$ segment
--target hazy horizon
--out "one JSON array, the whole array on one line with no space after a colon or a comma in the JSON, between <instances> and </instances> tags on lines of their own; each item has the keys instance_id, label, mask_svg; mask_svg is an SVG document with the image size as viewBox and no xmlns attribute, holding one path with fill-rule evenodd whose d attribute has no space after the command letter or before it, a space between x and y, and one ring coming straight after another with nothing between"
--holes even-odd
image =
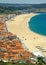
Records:
<instances>
[{"instance_id":1,"label":"hazy horizon","mask_svg":"<svg viewBox=\"0 0 46 65\"><path fill-rule=\"evenodd\" d=\"M46 3L46 0L1 0L0 3L4 3L15 4L39 4Z\"/></svg>"}]
</instances>

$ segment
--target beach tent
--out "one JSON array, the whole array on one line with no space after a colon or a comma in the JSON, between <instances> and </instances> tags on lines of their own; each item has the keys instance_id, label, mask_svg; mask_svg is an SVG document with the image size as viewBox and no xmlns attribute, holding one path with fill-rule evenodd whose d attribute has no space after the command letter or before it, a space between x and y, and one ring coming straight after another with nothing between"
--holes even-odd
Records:
<instances>
[{"instance_id":1,"label":"beach tent","mask_svg":"<svg viewBox=\"0 0 46 65\"><path fill-rule=\"evenodd\" d=\"M44 57L42 54L36 51L34 51L31 53L37 57Z\"/></svg>"}]
</instances>

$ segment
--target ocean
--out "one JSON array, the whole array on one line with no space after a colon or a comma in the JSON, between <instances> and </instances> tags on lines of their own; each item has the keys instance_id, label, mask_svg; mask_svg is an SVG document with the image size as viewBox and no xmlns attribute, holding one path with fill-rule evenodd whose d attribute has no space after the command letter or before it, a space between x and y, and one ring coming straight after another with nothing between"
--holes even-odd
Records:
<instances>
[{"instance_id":1,"label":"ocean","mask_svg":"<svg viewBox=\"0 0 46 65\"><path fill-rule=\"evenodd\" d=\"M43 13L37 15L33 17L32 17L28 23L29 27L29 29L35 33L46 36L46 13L41 14Z\"/></svg>"}]
</instances>

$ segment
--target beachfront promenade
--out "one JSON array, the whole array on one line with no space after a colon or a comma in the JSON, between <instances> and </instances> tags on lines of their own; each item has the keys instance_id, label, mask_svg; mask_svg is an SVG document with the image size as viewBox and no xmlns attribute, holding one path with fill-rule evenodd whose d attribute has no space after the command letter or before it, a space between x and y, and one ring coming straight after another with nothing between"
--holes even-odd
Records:
<instances>
[{"instance_id":1,"label":"beachfront promenade","mask_svg":"<svg viewBox=\"0 0 46 65\"><path fill-rule=\"evenodd\" d=\"M36 15L38 14L32 13L30 14L24 14L18 15L11 20L9 20L5 23L7 24L8 31L14 33L12 34L16 34L19 38L20 36L20 40L21 39L28 50L28 51L32 52L35 51L36 52L37 51L45 56L46 56L46 36L39 35L33 32L28 28L28 24L27 24L30 19L31 18ZM38 47L39 47L39 48L38 49Z\"/></svg>"}]
</instances>

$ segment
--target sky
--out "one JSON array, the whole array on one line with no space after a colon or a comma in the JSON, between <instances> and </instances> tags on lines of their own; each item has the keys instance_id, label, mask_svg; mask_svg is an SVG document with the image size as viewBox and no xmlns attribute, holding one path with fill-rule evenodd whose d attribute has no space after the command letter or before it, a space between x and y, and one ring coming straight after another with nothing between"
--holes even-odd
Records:
<instances>
[{"instance_id":1,"label":"sky","mask_svg":"<svg viewBox=\"0 0 46 65\"><path fill-rule=\"evenodd\" d=\"M24 4L35 4L46 3L46 0L0 0L0 3L12 3L16 4L17 3L22 4L26 3Z\"/></svg>"}]
</instances>

